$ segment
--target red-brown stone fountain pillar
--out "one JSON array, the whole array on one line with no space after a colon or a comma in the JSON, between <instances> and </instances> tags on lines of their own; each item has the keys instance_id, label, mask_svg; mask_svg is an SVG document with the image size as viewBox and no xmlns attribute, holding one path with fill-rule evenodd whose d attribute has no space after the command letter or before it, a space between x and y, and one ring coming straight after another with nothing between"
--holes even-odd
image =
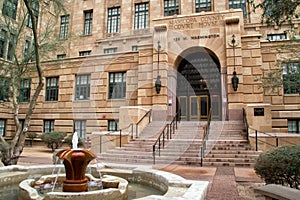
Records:
<instances>
[{"instance_id":1,"label":"red-brown stone fountain pillar","mask_svg":"<svg viewBox=\"0 0 300 200\"><path fill-rule=\"evenodd\" d=\"M86 168L90 161L96 158L96 157L93 153L86 149L66 149L68 150L63 150L57 153L57 156L61 159L63 159L63 163L65 167L66 177L66 179L63 184L63 192L83 192L88 191L88 180L85 176Z\"/></svg>"}]
</instances>

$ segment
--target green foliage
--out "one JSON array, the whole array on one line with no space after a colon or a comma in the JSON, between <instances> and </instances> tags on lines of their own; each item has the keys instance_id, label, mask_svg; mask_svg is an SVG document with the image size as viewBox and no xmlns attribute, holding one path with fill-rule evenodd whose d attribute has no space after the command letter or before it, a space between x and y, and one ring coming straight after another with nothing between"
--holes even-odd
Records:
<instances>
[{"instance_id":1,"label":"green foliage","mask_svg":"<svg viewBox=\"0 0 300 200\"><path fill-rule=\"evenodd\" d=\"M63 143L64 138L66 135L66 133L58 132L53 132L49 133L43 133L41 136L42 141L43 141L47 144L48 148L51 148L52 150L53 151L58 148L62 146L62 141Z\"/></svg>"},{"instance_id":2,"label":"green foliage","mask_svg":"<svg viewBox=\"0 0 300 200\"><path fill-rule=\"evenodd\" d=\"M258 159L254 167L255 171L259 176L265 180L266 184L279 184L287 186L294 188L299 189L300 185L300 145L296 145L294 146L286 146L278 147L274 149L261 154Z\"/></svg>"},{"instance_id":3,"label":"green foliage","mask_svg":"<svg viewBox=\"0 0 300 200\"><path fill-rule=\"evenodd\" d=\"M257 2L256 0L248 0L248 4L252 5L254 13L257 9L261 8L263 11L262 18L262 22L264 22L268 24L269 25L276 25L281 26L282 24L287 22L291 25L293 25L292 20L299 17L299 13L297 13L297 8L300 4L300 0L264 0L258 3Z\"/></svg>"},{"instance_id":4,"label":"green foliage","mask_svg":"<svg viewBox=\"0 0 300 200\"><path fill-rule=\"evenodd\" d=\"M72 141L73 135L70 135L63 140L72 148ZM78 140L78 145L83 145L84 143L84 139L83 139L79 137Z\"/></svg>"},{"instance_id":5,"label":"green foliage","mask_svg":"<svg viewBox=\"0 0 300 200\"><path fill-rule=\"evenodd\" d=\"M33 142L33 140L39 135L37 133L33 132L29 132L28 131L27 136L30 140L30 146L32 146Z\"/></svg>"},{"instance_id":6,"label":"green foliage","mask_svg":"<svg viewBox=\"0 0 300 200\"><path fill-rule=\"evenodd\" d=\"M28 132L27 135L27 137L31 139L32 140L38 136L38 134L34 132Z\"/></svg>"}]
</instances>

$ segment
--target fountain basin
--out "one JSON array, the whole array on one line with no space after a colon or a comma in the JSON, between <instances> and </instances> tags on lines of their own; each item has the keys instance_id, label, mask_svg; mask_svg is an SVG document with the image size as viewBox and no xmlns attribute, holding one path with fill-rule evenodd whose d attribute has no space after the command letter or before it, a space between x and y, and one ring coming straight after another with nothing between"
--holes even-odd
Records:
<instances>
[{"instance_id":1,"label":"fountain basin","mask_svg":"<svg viewBox=\"0 0 300 200\"><path fill-rule=\"evenodd\" d=\"M96 178L89 174L86 174L86 179L90 182L98 182L102 181L103 189L96 190L83 192L59 192L55 191L51 192L46 192L45 195L40 194L36 188L54 182L57 177L57 184L61 184L65 179L65 174L60 174L58 175L48 175L42 176L37 182L33 179L27 179L23 181L19 184L19 199L26 200L36 199L51 200L57 200L61 199L68 200L68 199L73 200L80 200L84 199L86 200L103 199L126 200L128 195L128 183L125 179L109 175L105 175L101 180Z\"/></svg>"},{"instance_id":2,"label":"fountain basin","mask_svg":"<svg viewBox=\"0 0 300 200\"><path fill-rule=\"evenodd\" d=\"M177 200L204 200L208 190L209 181L199 181L187 180L177 175L154 169L150 166L127 165L113 164L107 164L100 169L102 175L112 175L126 179L130 183L136 183L146 185L158 189L162 192L162 195L151 195L133 199L148 200L170 200L168 199ZM51 174L54 168L64 170L64 165L51 165L29 166L23 166L17 165L15 166L10 166L0 167L0 187L4 187L8 185L17 184L25 179L38 179L44 175ZM98 177L97 167L92 165L90 172L94 177Z\"/></svg>"}]
</instances>

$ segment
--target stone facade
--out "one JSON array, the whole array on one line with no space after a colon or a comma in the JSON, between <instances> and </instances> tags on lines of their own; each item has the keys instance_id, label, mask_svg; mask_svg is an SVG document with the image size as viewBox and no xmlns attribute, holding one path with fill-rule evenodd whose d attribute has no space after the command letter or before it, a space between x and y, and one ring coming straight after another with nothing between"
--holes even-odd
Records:
<instances>
[{"instance_id":1,"label":"stone facade","mask_svg":"<svg viewBox=\"0 0 300 200\"><path fill-rule=\"evenodd\" d=\"M277 60L283 61L291 52L279 54L275 49L281 44L288 43L290 40L272 41L267 41L267 34L273 34L286 33L289 40L288 26L276 27L268 27L260 23L259 13L251 13L244 19L242 9L229 9L228 1L212 1L212 11L195 13L195 1L187 0L179 0L179 15L164 16L164 1L160 0L147 1L143 0L136 0L124 1L74 0L66 2L67 13L69 17L69 37L61 42L63 49L54 53L51 60L42 63L44 77L54 77L59 76L59 92L57 101L45 101L45 86L41 94L31 121L30 132L43 132L43 120L55 120L55 130L70 133L74 132L74 120L86 120L86 134L108 130L108 120L120 120L121 129L132 123L136 122L140 115L138 111L134 118L132 113L127 115L125 111L127 107L134 108L151 109L160 113L152 119L166 120L174 116L179 109L179 99L177 94L179 69L185 59L194 54L201 53L213 58L216 68L219 72L219 86L215 102L211 90L206 106L214 110L216 119L221 120L242 120L243 114L243 108L248 108L256 104L269 104L266 115L270 120L255 120L255 127L260 127L269 132L288 132L288 119L300 119L300 101L299 94L285 95L281 89L277 94L263 92L260 82L255 80L259 76L266 76L267 72L275 68ZM109 73L118 72L126 73L126 97L117 99L109 98ZM85 100L75 100L76 75L90 74L90 98ZM147 27L143 29L134 29L135 5L139 3L149 3ZM120 7L120 30L116 33L107 33L108 8ZM4 106L1 110L1 119L6 119L6 135L10 136L15 129L10 110ZM93 10L92 33L84 36L84 12ZM231 79L235 70L239 81L237 92L233 89ZM160 94L156 94L155 83L158 75L161 76L161 89ZM295 20L296 38L299 38L299 20ZM81 51L91 51L89 56L78 56ZM105 50L115 48L116 52L109 54L104 54ZM208 85L214 83L209 81L210 77L205 78L205 72L201 73ZM66 58L57 61L56 55L65 54ZM36 80L33 75L31 88L33 93ZM24 117L22 110L27 104L21 104L20 118ZM191 116L194 108L189 103L188 108ZM58 34L60 25L58 21L56 29ZM129 115L134 121L127 120ZM231 42L235 35L235 44ZM188 101L194 96L190 94ZM158 50L158 40L161 44ZM40 28L44 22L40 22Z\"/></svg>"}]
</instances>

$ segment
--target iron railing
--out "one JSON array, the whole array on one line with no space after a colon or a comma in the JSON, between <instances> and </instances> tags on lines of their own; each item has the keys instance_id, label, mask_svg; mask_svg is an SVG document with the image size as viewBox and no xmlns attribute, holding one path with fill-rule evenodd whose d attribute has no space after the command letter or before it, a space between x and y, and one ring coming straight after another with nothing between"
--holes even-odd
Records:
<instances>
[{"instance_id":1,"label":"iron railing","mask_svg":"<svg viewBox=\"0 0 300 200\"><path fill-rule=\"evenodd\" d=\"M205 152L207 144L208 137L210 132L211 114L212 110L210 109L208 114L207 123L204 127L204 130L202 140L201 153L200 158L201 156L200 164L202 168L203 165L203 161L205 156Z\"/></svg>"},{"instance_id":2,"label":"iron railing","mask_svg":"<svg viewBox=\"0 0 300 200\"><path fill-rule=\"evenodd\" d=\"M249 140L249 125L247 119L246 111L243 107L243 120L246 130L246 138L248 142Z\"/></svg>"},{"instance_id":3,"label":"iron railing","mask_svg":"<svg viewBox=\"0 0 300 200\"><path fill-rule=\"evenodd\" d=\"M255 150L258 151L258 143L260 142L267 145L274 147L278 147L279 145L279 138L281 138L275 135L272 135L268 133L260 131L249 126L248 122L247 121L247 115L245 110L243 107L243 120L245 124L247 139L249 142L249 130L252 130L255 134L255 140L254 138L255 144ZM264 135L262 136L267 136L269 138L273 138L275 140L273 144L272 144L269 142L265 141L261 139L259 139L259 134ZM294 145L298 145L295 143L293 143L289 141L282 138L280 140L288 144Z\"/></svg>"},{"instance_id":4,"label":"iron railing","mask_svg":"<svg viewBox=\"0 0 300 200\"><path fill-rule=\"evenodd\" d=\"M151 121L151 117L152 109L151 109L146 113L145 114L136 124L136 138L140 137L139 136L139 133L138 128L141 122L143 122L143 121L146 117L147 115L148 117L148 123L152 122Z\"/></svg>"},{"instance_id":5,"label":"iron railing","mask_svg":"<svg viewBox=\"0 0 300 200\"><path fill-rule=\"evenodd\" d=\"M157 163L156 162L156 152L158 152L158 156L160 156L161 151L165 146L166 141L172 139L172 135L175 134L175 130L177 129L178 118L177 114L176 114L171 122L165 125L162 131L159 135L157 139L153 145L152 147L153 155L153 164Z\"/></svg>"}]
</instances>

